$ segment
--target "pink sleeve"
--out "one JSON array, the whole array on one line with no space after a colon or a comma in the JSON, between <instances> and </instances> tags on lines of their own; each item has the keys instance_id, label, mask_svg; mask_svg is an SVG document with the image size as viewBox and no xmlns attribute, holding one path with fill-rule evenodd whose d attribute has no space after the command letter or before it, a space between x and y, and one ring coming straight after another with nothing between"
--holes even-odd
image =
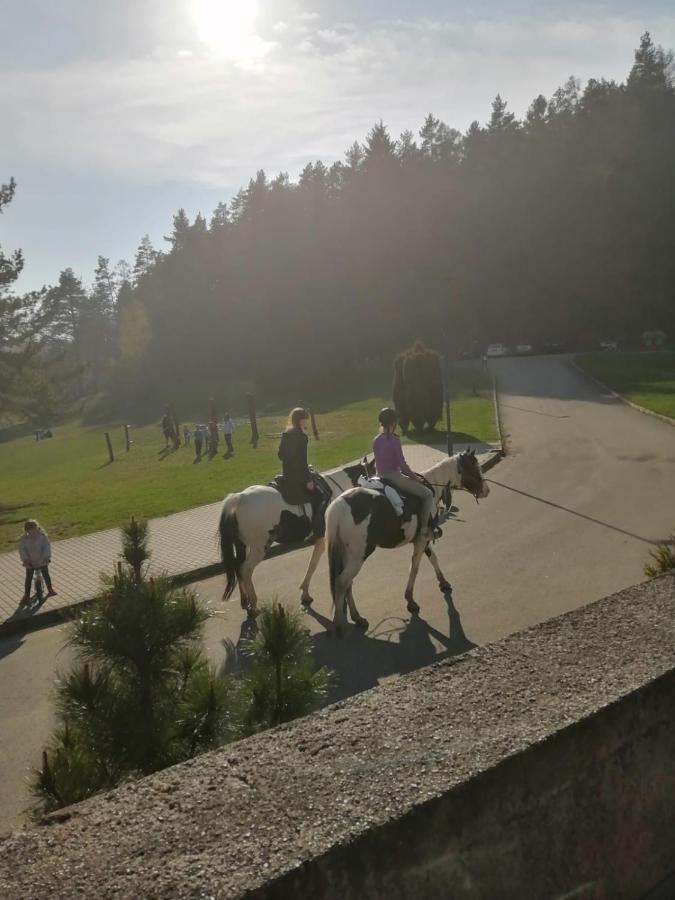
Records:
<instances>
[{"instance_id":1,"label":"pink sleeve","mask_svg":"<svg viewBox=\"0 0 675 900\"><path fill-rule=\"evenodd\" d=\"M397 439L397 453L399 466L402 473L412 478L416 478L415 474L410 468L407 463L403 454L402 447L400 440Z\"/></svg>"}]
</instances>

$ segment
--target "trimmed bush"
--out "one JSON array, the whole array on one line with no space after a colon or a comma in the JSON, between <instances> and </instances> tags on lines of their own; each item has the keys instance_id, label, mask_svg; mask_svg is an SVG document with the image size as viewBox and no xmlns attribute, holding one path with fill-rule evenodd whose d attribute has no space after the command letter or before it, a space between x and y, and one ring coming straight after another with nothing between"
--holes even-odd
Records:
<instances>
[{"instance_id":1,"label":"trimmed bush","mask_svg":"<svg viewBox=\"0 0 675 900\"><path fill-rule=\"evenodd\" d=\"M437 352L426 347L421 341L417 341L413 347L399 355L395 361L394 402L401 418L402 429L407 431L407 426L410 421L418 432L426 428L432 430L442 415L443 401L443 385L441 359Z\"/></svg>"}]
</instances>

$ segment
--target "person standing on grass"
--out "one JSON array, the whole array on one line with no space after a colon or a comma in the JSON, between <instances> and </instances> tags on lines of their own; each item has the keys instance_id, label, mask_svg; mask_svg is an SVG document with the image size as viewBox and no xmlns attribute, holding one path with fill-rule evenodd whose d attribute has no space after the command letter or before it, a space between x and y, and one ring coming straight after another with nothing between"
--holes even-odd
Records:
<instances>
[{"instance_id":1,"label":"person standing on grass","mask_svg":"<svg viewBox=\"0 0 675 900\"><path fill-rule=\"evenodd\" d=\"M51 561L51 548L48 536L35 519L29 519L24 524L24 532L19 541L19 552L22 563L26 570L25 579L24 595L21 601L21 605L27 605L30 601L30 595L33 576L36 569L40 569L48 591L47 597L57 596L52 584L48 566Z\"/></svg>"},{"instance_id":2,"label":"person standing on grass","mask_svg":"<svg viewBox=\"0 0 675 900\"><path fill-rule=\"evenodd\" d=\"M183 437L185 446L189 446L190 442L191 433L187 425L183 425Z\"/></svg>"},{"instance_id":3,"label":"person standing on grass","mask_svg":"<svg viewBox=\"0 0 675 900\"><path fill-rule=\"evenodd\" d=\"M226 455L232 456L234 452L232 436L235 429L235 425L231 418L229 413L226 414L222 423L221 427L227 447Z\"/></svg>"},{"instance_id":4,"label":"person standing on grass","mask_svg":"<svg viewBox=\"0 0 675 900\"><path fill-rule=\"evenodd\" d=\"M195 460L197 461L201 459L202 450L203 434L201 425L195 424L193 427L193 432L195 451Z\"/></svg>"}]
</instances>

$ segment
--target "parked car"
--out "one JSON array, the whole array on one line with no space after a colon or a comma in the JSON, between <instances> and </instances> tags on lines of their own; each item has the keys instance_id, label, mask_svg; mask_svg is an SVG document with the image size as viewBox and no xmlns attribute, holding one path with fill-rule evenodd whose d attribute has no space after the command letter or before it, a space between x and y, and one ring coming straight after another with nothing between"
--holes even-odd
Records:
<instances>
[{"instance_id":1,"label":"parked car","mask_svg":"<svg viewBox=\"0 0 675 900\"><path fill-rule=\"evenodd\" d=\"M616 341L608 339L600 340L600 349L607 351L615 351L618 349L618 345Z\"/></svg>"},{"instance_id":2,"label":"parked car","mask_svg":"<svg viewBox=\"0 0 675 900\"><path fill-rule=\"evenodd\" d=\"M532 353L533 349L532 345L527 343L525 343L516 345L516 352L519 354L527 354Z\"/></svg>"},{"instance_id":3,"label":"parked car","mask_svg":"<svg viewBox=\"0 0 675 900\"><path fill-rule=\"evenodd\" d=\"M508 354L508 348L505 344L499 343L490 344L487 348L486 355L489 357L499 357L504 356Z\"/></svg>"}]
</instances>

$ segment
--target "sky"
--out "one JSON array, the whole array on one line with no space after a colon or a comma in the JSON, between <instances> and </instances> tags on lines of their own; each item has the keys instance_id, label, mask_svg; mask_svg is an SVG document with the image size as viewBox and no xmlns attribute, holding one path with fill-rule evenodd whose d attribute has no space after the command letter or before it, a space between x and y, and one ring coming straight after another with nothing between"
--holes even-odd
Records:
<instances>
[{"instance_id":1,"label":"sky","mask_svg":"<svg viewBox=\"0 0 675 900\"><path fill-rule=\"evenodd\" d=\"M161 249L175 211L183 206L192 219L200 210L207 218L221 199L226 201L262 167L271 177L284 170L294 179L306 163L320 158L329 165L355 140L362 141L373 124L382 119L396 138L405 128L417 132L429 111L462 131L474 120L485 122L498 91L519 117L538 93L549 97L572 74L584 83L593 76L625 80L642 31L667 48L675 48L675 3L656 0L599 2L506 0L475 5L427 0L95 0L2 0L3 47L0 56L0 183L16 178L16 198L0 218L0 244L6 252L22 247L27 265L15 289L25 291L57 281L60 269L70 266L90 284L98 255L132 261L138 241L146 232Z\"/></svg>"}]
</instances>

